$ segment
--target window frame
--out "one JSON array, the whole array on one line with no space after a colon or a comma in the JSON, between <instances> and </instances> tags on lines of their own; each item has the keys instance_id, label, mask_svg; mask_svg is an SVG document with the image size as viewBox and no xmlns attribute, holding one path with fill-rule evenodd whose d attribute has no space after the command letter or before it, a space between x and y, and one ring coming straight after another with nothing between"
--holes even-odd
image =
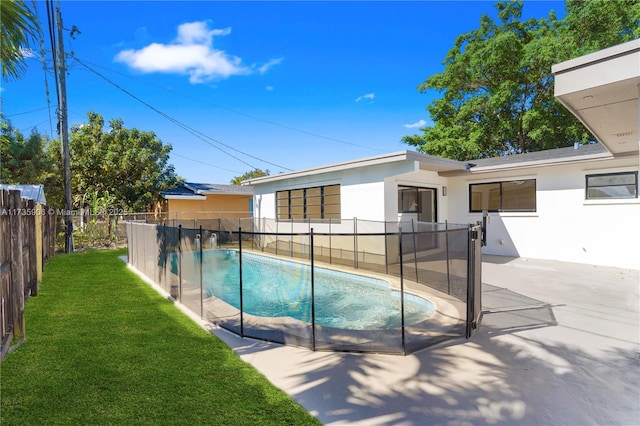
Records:
<instances>
[{"instance_id":1,"label":"window frame","mask_svg":"<svg viewBox=\"0 0 640 426\"><path fill-rule=\"evenodd\" d=\"M326 185L282 190L275 193L276 206L276 221L284 221L325 220L330 219L337 220L341 220L341 189L340 184ZM294 215L292 215L292 192L294 195L293 200L299 201L293 204L296 208L302 207L302 213L298 212ZM286 218L280 214L280 209L286 209ZM326 211L328 210L334 210L338 205L338 213ZM337 191L334 190L326 191L327 188L337 188ZM327 209L330 206L334 208ZM302 204L298 203L302 200Z\"/></svg>"},{"instance_id":2,"label":"window frame","mask_svg":"<svg viewBox=\"0 0 640 426\"><path fill-rule=\"evenodd\" d=\"M586 174L585 177L585 200L611 200L632 199L636 199L639 197L638 178L638 171L627 171L623 172L614 172L606 173ZM604 187L621 186L628 186L626 185L603 185L597 186L589 185L589 179L596 177L621 176L619 175L632 175L634 178L635 194L628 196L592 197L589 196L589 189L592 188Z\"/></svg>"},{"instance_id":3,"label":"window frame","mask_svg":"<svg viewBox=\"0 0 640 426\"><path fill-rule=\"evenodd\" d=\"M398 200L397 202L398 206L398 214L414 214L420 217L425 211L425 207L422 202L421 192L429 192L433 195L432 199L433 203L429 207L431 208L428 216L433 216L433 222L437 222L438 212L438 188L407 185L399 184L397 188ZM404 194L410 191L415 191L416 208L413 210L404 210Z\"/></svg>"},{"instance_id":4,"label":"window frame","mask_svg":"<svg viewBox=\"0 0 640 426\"><path fill-rule=\"evenodd\" d=\"M526 179L518 179L497 181L493 181L477 183L470 183L469 188L468 197L469 213L482 213L483 209L477 210L473 210L473 187L481 185L499 185L499 209L488 209L487 212L500 213L498 212L511 213L533 213L537 212L537 179L533 178L528 178ZM529 182L533 182L533 208L522 209L504 208L504 197L503 184L507 183L518 182L518 181Z\"/></svg>"}]
</instances>

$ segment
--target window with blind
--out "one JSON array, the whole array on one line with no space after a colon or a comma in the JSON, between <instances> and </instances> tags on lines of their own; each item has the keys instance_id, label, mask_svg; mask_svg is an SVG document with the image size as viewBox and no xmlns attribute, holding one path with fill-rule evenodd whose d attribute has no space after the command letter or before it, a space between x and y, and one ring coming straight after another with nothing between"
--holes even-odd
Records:
<instances>
[{"instance_id":1,"label":"window with blind","mask_svg":"<svg viewBox=\"0 0 640 426\"><path fill-rule=\"evenodd\" d=\"M340 219L341 212L340 203L340 184L308 188L279 191L276 192L276 202L277 216L278 220L330 219Z\"/></svg>"}]
</instances>

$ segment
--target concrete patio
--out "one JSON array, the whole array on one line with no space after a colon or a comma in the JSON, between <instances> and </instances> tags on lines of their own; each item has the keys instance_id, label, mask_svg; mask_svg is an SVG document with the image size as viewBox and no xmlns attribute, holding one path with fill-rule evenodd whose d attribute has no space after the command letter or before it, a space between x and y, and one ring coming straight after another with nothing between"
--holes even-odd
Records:
<instances>
[{"instance_id":1,"label":"concrete patio","mask_svg":"<svg viewBox=\"0 0 640 426\"><path fill-rule=\"evenodd\" d=\"M639 425L640 419L640 270L630 270L539 260L485 256L483 266L483 316L481 326L470 340L458 340L407 356L316 352L241 338L218 328L211 330L243 357L326 425L480 425L484 424L563 425Z\"/></svg>"}]
</instances>

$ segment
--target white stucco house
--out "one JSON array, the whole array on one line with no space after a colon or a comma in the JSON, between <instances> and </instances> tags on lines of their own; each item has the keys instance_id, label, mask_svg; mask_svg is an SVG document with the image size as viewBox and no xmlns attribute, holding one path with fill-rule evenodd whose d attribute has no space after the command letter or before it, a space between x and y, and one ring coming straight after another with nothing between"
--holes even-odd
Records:
<instances>
[{"instance_id":1,"label":"white stucco house","mask_svg":"<svg viewBox=\"0 0 640 426\"><path fill-rule=\"evenodd\" d=\"M639 146L640 39L554 65L555 95L594 135L599 143L588 145L464 162L445 159L410 151L403 151L253 179L242 183L254 187L254 217L286 221L298 220L306 222L359 218L367 220L391 222L412 219L425 222L475 223L482 219L483 210L488 210L486 254L525 257L640 269L640 201L638 194Z\"/></svg>"}]
</instances>

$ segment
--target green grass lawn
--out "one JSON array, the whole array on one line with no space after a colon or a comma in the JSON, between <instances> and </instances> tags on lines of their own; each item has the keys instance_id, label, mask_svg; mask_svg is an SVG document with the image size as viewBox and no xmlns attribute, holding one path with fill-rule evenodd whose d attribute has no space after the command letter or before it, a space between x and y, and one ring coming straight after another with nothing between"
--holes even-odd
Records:
<instances>
[{"instance_id":1,"label":"green grass lawn","mask_svg":"<svg viewBox=\"0 0 640 426\"><path fill-rule=\"evenodd\" d=\"M250 365L245 363L221 341L195 324L169 301L164 299L128 269L118 256L126 251L97 251L55 256L47 264L38 296L30 298L26 305L26 342L8 355L0 366L0 425L95 424L139 425L143 424L286 425L321 424Z\"/></svg>"}]
</instances>

